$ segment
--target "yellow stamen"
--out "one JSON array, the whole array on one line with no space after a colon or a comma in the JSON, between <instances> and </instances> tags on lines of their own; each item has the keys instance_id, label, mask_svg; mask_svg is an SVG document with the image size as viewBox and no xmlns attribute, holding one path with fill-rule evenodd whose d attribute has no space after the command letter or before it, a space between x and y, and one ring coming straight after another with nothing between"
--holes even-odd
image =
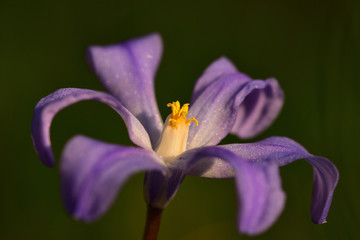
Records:
<instances>
[{"instance_id":1,"label":"yellow stamen","mask_svg":"<svg viewBox=\"0 0 360 240\"><path fill-rule=\"evenodd\" d=\"M191 121L194 121L198 127L198 120L194 118L190 118L192 119L189 119L185 122L187 126Z\"/></svg>"},{"instance_id":2,"label":"yellow stamen","mask_svg":"<svg viewBox=\"0 0 360 240\"><path fill-rule=\"evenodd\" d=\"M189 104L184 104L180 109L180 105L179 101L175 101L177 102L168 103L167 106L172 108L172 114L170 119L169 120L169 125L177 129L179 125L180 122L185 123L187 126L190 122L194 121L198 126L198 121L194 118L192 118L188 120L186 120L188 114Z\"/></svg>"}]
</instances>

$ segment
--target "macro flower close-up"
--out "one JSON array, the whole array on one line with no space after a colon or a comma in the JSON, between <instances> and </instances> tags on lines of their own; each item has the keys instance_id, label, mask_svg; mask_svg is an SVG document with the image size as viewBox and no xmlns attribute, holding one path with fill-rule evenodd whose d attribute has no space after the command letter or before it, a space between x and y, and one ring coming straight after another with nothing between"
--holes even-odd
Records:
<instances>
[{"instance_id":1,"label":"macro flower close-up","mask_svg":"<svg viewBox=\"0 0 360 240\"><path fill-rule=\"evenodd\" d=\"M234 178L238 204L237 209L237 228L240 233L250 235L258 235L270 228L278 218L284 208L286 196L282 186L279 168L299 159L303 159L312 165L313 173L313 188L311 206L311 220L317 224L325 223L339 175L338 171L334 164L326 158L313 155L294 140L284 137L271 137L257 142L225 144L220 143L227 135L232 134L243 140L254 137L269 127L277 117L283 105L284 95L277 79L256 80L239 71L229 59L222 57L210 64L196 82L189 102L181 105L175 96L166 103L169 108L169 115L163 119L160 114L155 96L154 85L155 76L162 54L162 41L160 35L155 33L110 46L92 46L88 48L86 55L88 65L101 82L108 93L92 90L76 88L66 88L60 89L43 98L36 104L31 129L33 144L40 159L47 167L52 167L55 162L50 139L50 126L55 115L64 108L78 102L88 100L98 101L109 106L118 113L125 123L130 138L135 146L126 146L105 142L82 135L76 135L67 142L62 152L60 162L60 176L62 200L68 213L78 220L91 222L103 216L115 200L119 192L130 176L139 172L145 172L144 195L148 210L144 239L156 239L162 212L176 195L186 175L208 178ZM182 86L169 80L169 89L175 93Z\"/></svg>"}]
</instances>

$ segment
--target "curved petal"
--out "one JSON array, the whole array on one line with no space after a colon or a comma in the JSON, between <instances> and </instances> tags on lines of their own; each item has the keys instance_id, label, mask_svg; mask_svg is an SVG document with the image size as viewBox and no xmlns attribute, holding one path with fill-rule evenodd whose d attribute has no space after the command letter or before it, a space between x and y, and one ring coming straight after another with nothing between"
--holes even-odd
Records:
<instances>
[{"instance_id":1,"label":"curved petal","mask_svg":"<svg viewBox=\"0 0 360 240\"><path fill-rule=\"evenodd\" d=\"M168 169L169 174L165 175L159 172L154 171L146 173L144 184L144 193L146 203L149 205L156 208L163 209L169 204L176 194L185 176L183 171L180 169Z\"/></svg>"},{"instance_id":2,"label":"curved petal","mask_svg":"<svg viewBox=\"0 0 360 240\"><path fill-rule=\"evenodd\" d=\"M223 75L206 87L191 106L189 112L189 118L195 118L199 121L199 126L191 125L189 129L189 134L187 148L188 149L194 148L206 145L215 145L221 141L233 128L237 117L239 109L249 95L250 95L254 92L267 87L270 82L259 80L249 80L249 78L242 74L236 73ZM256 104L251 106L256 107Z\"/></svg>"},{"instance_id":3,"label":"curved petal","mask_svg":"<svg viewBox=\"0 0 360 240\"><path fill-rule=\"evenodd\" d=\"M165 168L161 160L157 154L152 151L134 147L125 147L102 142L83 136L74 136L66 145L62 154L61 167L61 181L62 197L67 211L76 218L87 222L95 220L105 213L112 203L125 181L132 175L140 171L145 171L156 170L165 173Z\"/></svg>"},{"instance_id":4,"label":"curved petal","mask_svg":"<svg viewBox=\"0 0 360 240\"><path fill-rule=\"evenodd\" d=\"M141 38L133 39L121 44L106 46L93 46L88 49L87 54L87 59L91 68L99 78L106 90L108 91L120 101L134 116L138 118L149 134L153 145L156 144L161 132L163 123L157 105L154 90L154 79L160 60L162 52L162 42L161 37L157 34L151 34Z\"/></svg>"},{"instance_id":5,"label":"curved petal","mask_svg":"<svg viewBox=\"0 0 360 240\"><path fill-rule=\"evenodd\" d=\"M231 166L235 175L238 199L238 225L239 231L251 235L255 235L261 233L271 226L278 217L283 208L285 200L285 195L281 188L281 180L279 176L277 164L271 164L255 165L243 159L231 151L219 146L204 147L191 150L184 153L174 162L172 167L182 169L186 173L190 173L194 167L200 166L204 164L207 165L206 161L210 158L218 158L224 161Z\"/></svg>"},{"instance_id":6,"label":"curved petal","mask_svg":"<svg viewBox=\"0 0 360 240\"><path fill-rule=\"evenodd\" d=\"M253 80L248 76L238 71L231 61L224 57L222 57L214 62L205 70L203 74L196 83L193 93L191 102L195 103L199 96L201 96L209 86L211 89L212 84L220 79L224 79L231 78L235 75L244 81L249 81L248 85L253 85L253 88L244 99L242 103L238 107L238 112L236 118L235 116L236 121L232 128L231 132L237 135L241 138L248 138L253 137L267 128L279 114L283 104L283 93L276 79L272 78L265 80L265 84L263 80Z\"/></svg>"},{"instance_id":7,"label":"curved petal","mask_svg":"<svg viewBox=\"0 0 360 240\"><path fill-rule=\"evenodd\" d=\"M221 146L235 153L243 159L258 164L256 165L269 164L275 164L279 166L283 166L292 162L298 159L304 159L312 165L314 177L311 212L312 221L317 224L325 223L326 219L331 203L333 194L339 178L339 174L337 169L334 164L327 159L322 157L315 156L309 153L299 144L289 138L281 137L272 137L259 142L246 144L237 144ZM213 171L217 171L214 168Z\"/></svg>"},{"instance_id":8,"label":"curved petal","mask_svg":"<svg viewBox=\"0 0 360 240\"><path fill-rule=\"evenodd\" d=\"M231 132L237 135L241 138L248 138L253 137L265 130L269 125L273 122L280 112L282 108L284 99L283 93L276 79L270 78L265 81L265 84L258 88L253 90L245 99L242 104L240 104L235 123L233 127Z\"/></svg>"},{"instance_id":9,"label":"curved petal","mask_svg":"<svg viewBox=\"0 0 360 240\"><path fill-rule=\"evenodd\" d=\"M203 92L205 88L220 77L226 75L236 73L238 73L238 71L231 61L225 57L221 57L215 61L206 69L202 75L197 81L194 88L191 102L194 102L199 95ZM244 77L248 77L244 75Z\"/></svg>"},{"instance_id":10,"label":"curved petal","mask_svg":"<svg viewBox=\"0 0 360 240\"><path fill-rule=\"evenodd\" d=\"M51 147L50 132L50 128L53 117L62 109L77 102L87 100L95 100L107 104L117 112L118 112L123 119L128 129L130 138L134 143L141 147L151 149L150 139L146 131L139 121L123 106L115 98L108 94L101 92L86 89L68 88L60 89L45 97L40 100L35 107L31 130L32 137L34 146L40 159L46 166L50 167L54 165L54 159Z\"/></svg>"}]
</instances>

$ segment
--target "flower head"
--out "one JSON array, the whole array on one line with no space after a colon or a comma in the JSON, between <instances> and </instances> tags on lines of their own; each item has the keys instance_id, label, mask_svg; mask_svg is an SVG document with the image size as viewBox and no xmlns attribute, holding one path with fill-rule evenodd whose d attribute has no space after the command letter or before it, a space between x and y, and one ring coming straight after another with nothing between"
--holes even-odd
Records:
<instances>
[{"instance_id":1,"label":"flower head","mask_svg":"<svg viewBox=\"0 0 360 240\"><path fill-rule=\"evenodd\" d=\"M162 51L161 37L155 33L120 44L103 47L90 47L87 53L88 63L110 94L92 90L72 88L60 89L40 100L36 106L32 126L32 136L35 148L42 162L48 166L53 166L54 160L51 148L49 131L52 119L58 111L76 102L86 100L95 100L107 104L121 116L127 127L130 138L137 147L122 146L103 142L79 135L74 137L66 144L61 157L61 185L64 204L69 214L84 221L93 221L105 213L115 198L118 192L129 176L139 171L146 171L144 189L145 201L153 208L164 209L175 195L186 175L190 175L209 178L235 178L238 198L238 225L239 231L250 235L259 234L271 226L282 211L285 200L278 168L298 159L304 159L312 165L314 173L314 185L311 214L314 223L325 223L334 190L338 180L338 172L335 166L325 158L312 155L296 142L284 137L273 137L254 143L222 145L217 145L227 134L231 133L243 138L253 137L268 127L279 113L283 103L283 93L276 79L254 80L238 71L230 61L223 57L211 64L196 82L190 105L185 103L182 107L178 101L167 104L172 109L164 124L158 110L154 93L154 78Z\"/></svg>"}]
</instances>

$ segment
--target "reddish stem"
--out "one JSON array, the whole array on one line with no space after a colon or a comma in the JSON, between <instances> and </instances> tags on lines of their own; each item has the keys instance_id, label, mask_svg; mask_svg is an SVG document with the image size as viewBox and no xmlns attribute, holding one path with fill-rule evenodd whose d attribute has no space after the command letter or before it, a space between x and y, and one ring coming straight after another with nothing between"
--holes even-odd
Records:
<instances>
[{"instance_id":1,"label":"reddish stem","mask_svg":"<svg viewBox=\"0 0 360 240\"><path fill-rule=\"evenodd\" d=\"M149 206L148 207L147 212L147 216L144 234L143 240L156 240L157 238L160 226L161 218L163 210L163 209L156 208Z\"/></svg>"}]
</instances>

